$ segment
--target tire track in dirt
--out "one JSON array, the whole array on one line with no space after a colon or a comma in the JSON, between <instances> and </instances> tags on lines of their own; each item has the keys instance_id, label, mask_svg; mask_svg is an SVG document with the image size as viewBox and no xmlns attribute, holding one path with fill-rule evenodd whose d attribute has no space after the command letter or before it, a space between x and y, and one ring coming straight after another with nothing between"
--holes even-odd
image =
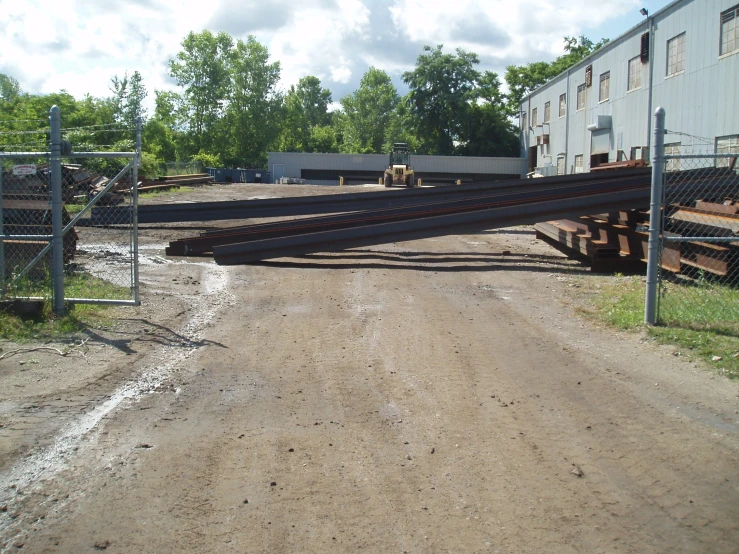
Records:
<instances>
[{"instance_id":1,"label":"tire track in dirt","mask_svg":"<svg viewBox=\"0 0 739 554\"><path fill-rule=\"evenodd\" d=\"M188 317L176 333L189 341L189 348L177 349L165 346L157 348L148 355L153 359L137 372L136 376L120 384L108 397L69 422L57 436L51 446L30 455L17 464L0 474L0 502L8 508L0 519L0 537L6 539L16 531L22 530L25 517L13 519L6 514L23 499L19 492L29 495L39 483L52 480L56 474L68 467L77 454L83 439L98 428L101 422L125 402L134 402L144 396L153 393L204 345L204 331L222 309L233 304L235 299L228 289L229 278L227 268L207 263L197 263L204 273L202 290L200 294L185 296L189 304Z\"/></svg>"}]
</instances>

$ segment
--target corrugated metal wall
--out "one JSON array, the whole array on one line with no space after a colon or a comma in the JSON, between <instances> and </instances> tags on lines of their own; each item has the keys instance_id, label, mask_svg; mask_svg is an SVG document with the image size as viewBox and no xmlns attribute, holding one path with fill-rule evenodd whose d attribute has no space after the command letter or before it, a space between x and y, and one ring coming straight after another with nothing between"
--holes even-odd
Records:
<instances>
[{"instance_id":1,"label":"corrugated metal wall","mask_svg":"<svg viewBox=\"0 0 739 554\"><path fill-rule=\"evenodd\" d=\"M712 151L715 137L739 134L739 103L736 99L736 88L739 81L739 53L719 57L720 14L736 5L736 0L684 0L675 2L653 16L654 33L652 59L642 65L641 87L628 92L628 61L640 55L641 35L649 30L648 19L605 46L602 50L531 94L522 104L521 110L527 113L527 124L531 127L531 113L536 107L540 126L522 131L522 146L527 149L537 144L537 138L549 132L549 145L538 145L539 166L548 160L555 166L558 154L566 154L566 172L574 171L575 156L583 154L584 170L589 171L592 133L586 127L596 122L598 115L611 115L609 161L615 161L619 149L629 156L632 147L646 147L651 141L652 118L649 110L650 70L652 75L652 114L659 105L666 109L668 130L684 134L667 135L665 143L681 142L682 151ZM686 34L684 72L667 76L667 41L682 33ZM585 67L593 64L592 86L586 88L585 108L577 111L577 88L585 82ZM600 75L610 71L609 100L599 102ZM559 118L559 95L567 91L567 117ZM546 101L551 102L551 119L549 125L541 125Z\"/></svg>"},{"instance_id":2,"label":"corrugated metal wall","mask_svg":"<svg viewBox=\"0 0 739 554\"><path fill-rule=\"evenodd\" d=\"M318 154L279 152L269 152L268 157L268 169L272 172L273 180L280 176L300 178L302 170L363 171L369 173L376 173L379 180L388 163L388 154L366 154L362 155L340 154ZM411 162L414 170L420 174L442 173L487 174L519 176L525 173L525 160L518 158L499 158L411 155ZM339 179L323 181L313 180L314 184L337 184Z\"/></svg>"}]
</instances>

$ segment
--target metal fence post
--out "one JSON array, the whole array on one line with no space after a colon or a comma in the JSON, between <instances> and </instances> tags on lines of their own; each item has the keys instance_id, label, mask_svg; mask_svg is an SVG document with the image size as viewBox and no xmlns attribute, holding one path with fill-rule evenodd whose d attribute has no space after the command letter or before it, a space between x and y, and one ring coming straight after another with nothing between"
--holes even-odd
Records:
<instances>
[{"instance_id":1,"label":"metal fence post","mask_svg":"<svg viewBox=\"0 0 739 554\"><path fill-rule=\"evenodd\" d=\"M53 106L50 111L50 134L52 205L52 267L53 289L53 310L56 315L64 315L64 265L62 184L61 161L61 125L60 110L59 106Z\"/></svg>"},{"instance_id":2,"label":"metal fence post","mask_svg":"<svg viewBox=\"0 0 739 554\"><path fill-rule=\"evenodd\" d=\"M135 158L132 170L132 223L133 267L134 304L140 305L139 288L139 255L138 232L138 172L141 162L142 134L142 122L140 117L136 119L136 133Z\"/></svg>"},{"instance_id":3,"label":"metal fence post","mask_svg":"<svg viewBox=\"0 0 739 554\"><path fill-rule=\"evenodd\" d=\"M4 240L0 240L0 298L4 298L6 292L5 269L5 244ZM0 162L0 235L4 235L4 217L3 194L4 196L3 187L3 171L2 162Z\"/></svg>"},{"instance_id":4,"label":"metal fence post","mask_svg":"<svg viewBox=\"0 0 739 554\"><path fill-rule=\"evenodd\" d=\"M651 193L648 251L647 282L644 323L653 326L656 322L656 313L658 290L658 272L660 261L660 245L662 198L662 185L664 170L664 150L665 110L659 106L655 111L655 122L653 146Z\"/></svg>"}]
</instances>

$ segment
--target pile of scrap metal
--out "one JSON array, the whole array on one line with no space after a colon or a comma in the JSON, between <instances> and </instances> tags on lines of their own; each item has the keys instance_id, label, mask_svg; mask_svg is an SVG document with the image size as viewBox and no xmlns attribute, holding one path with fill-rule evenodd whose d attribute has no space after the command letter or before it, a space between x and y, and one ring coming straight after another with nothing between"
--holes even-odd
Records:
<instances>
[{"instance_id":1,"label":"pile of scrap metal","mask_svg":"<svg viewBox=\"0 0 739 554\"><path fill-rule=\"evenodd\" d=\"M20 199L5 195L2 200L2 234L19 236L26 235L42 235L50 236L52 232L52 215L50 199ZM4 247L3 258L6 277L10 276L28 265L48 244L49 240L18 240L6 239L3 243ZM71 262L75 256L76 252L78 236L74 228L64 235L64 264ZM50 252L33 270L34 274L43 275L51 265ZM72 219L64 208L62 219L62 225L66 226Z\"/></svg>"},{"instance_id":2,"label":"pile of scrap metal","mask_svg":"<svg viewBox=\"0 0 739 554\"><path fill-rule=\"evenodd\" d=\"M75 164L62 164L62 197L64 202L73 203L83 202L99 193L109 182L108 178ZM3 195L17 198L34 199L41 199L50 198L51 194L50 185L51 180L49 164L40 164L35 166L35 172L31 174L15 175L9 172L3 174ZM122 201L120 194L112 193L101 199L99 203L114 205ZM122 191L130 189L130 178L124 177L116 184L115 191Z\"/></svg>"},{"instance_id":3,"label":"pile of scrap metal","mask_svg":"<svg viewBox=\"0 0 739 554\"><path fill-rule=\"evenodd\" d=\"M664 236L689 239L684 241L665 241L661 262L663 269L679 274L689 268L696 268L718 276L725 276L738 271L739 247L736 243L719 243L697 240L691 241L689 237L734 237L739 235L739 206L734 199L718 198L725 190L739 190L739 178L733 172L728 174L712 187L696 188L692 198L686 198L682 204L670 204L664 211ZM649 212L645 205L642 209L627 211L614 211L607 213L536 223L535 228L538 238L547 242L568 255L590 263L593 270L606 272L642 270L647 260ZM717 176L705 176L708 181Z\"/></svg>"},{"instance_id":4,"label":"pile of scrap metal","mask_svg":"<svg viewBox=\"0 0 739 554\"><path fill-rule=\"evenodd\" d=\"M62 191L63 201L70 203L84 203L99 194L111 180L109 178L77 164L62 164ZM27 198L50 197L50 164L38 164L34 174L24 175L15 175L9 172L3 174L3 194L12 194L18 197ZM138 181L138 190L142 192L186 186L195 186L214 183L214 178L206 173L197 174L161 177L151 180L144 179ZM116 205L122 203L125 195L131 193L131 175L124 175L106 195L98 200L98 205Z\"/></svg>"}]
</instances>

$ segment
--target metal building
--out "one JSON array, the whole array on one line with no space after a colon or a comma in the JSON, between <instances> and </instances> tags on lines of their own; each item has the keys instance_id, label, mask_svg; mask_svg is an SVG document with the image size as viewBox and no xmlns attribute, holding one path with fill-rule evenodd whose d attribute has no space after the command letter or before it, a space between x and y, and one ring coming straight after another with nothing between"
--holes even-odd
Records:
<instances>
[{"instance_id":1,"label":"metal building","mask_svg":"<svg viewBox=\"0 0 739 554\"><path fill-rule=\"evenodd\" d=\"M279 152L269 152L268 157L268 167L273 183L284 177L304 179L309 183L335 185L339 184L340 177L344 177L345 183L377 183L388 163L388 154L323 154ZM464 182L482 182L521 177L526 171L525 159L517 158L502 158L411 155L411 163L418 177L427 183L453 183L458 180Z\"/></svg>"},{"instance_id":2,"label":"metal building","mask_svg":"<svg viewBox=\"0 0 739 554\"><path fill-rule=\"evenodd\" d=\"M736 91L739 84L739 5L736 0L675 0L654 14L647 14L642 22L524 98L520 110L522 156L527 158L527 168L546 175L585 172L602 163L641 158L649 160L654 111L660 105L666 110L667 154L727 152L739 152L739 102Z\"/></svg>"}]
</instances>

